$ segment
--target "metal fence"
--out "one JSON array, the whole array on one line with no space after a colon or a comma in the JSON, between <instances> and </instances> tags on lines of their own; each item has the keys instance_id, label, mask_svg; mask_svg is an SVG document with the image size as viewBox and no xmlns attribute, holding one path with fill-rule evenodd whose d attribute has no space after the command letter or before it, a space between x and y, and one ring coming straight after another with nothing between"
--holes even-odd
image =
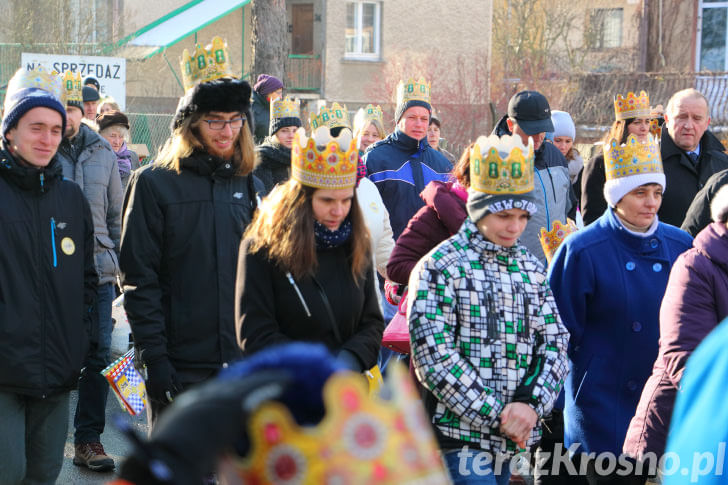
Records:
<instances>
[{"instance_id":1,"label":"metal fence","mask_svg":"<svg viewBox=\"0 0 728 485\"><path fill-rule=\"evenodd\" d=\"M149 157L144 162L154 160L167 139L171 133L170 127L173 115L171 114L126 113L129 119L130 125L130 136L132 144L145 144L149 152Z\"/></svg>"}]
</instances>

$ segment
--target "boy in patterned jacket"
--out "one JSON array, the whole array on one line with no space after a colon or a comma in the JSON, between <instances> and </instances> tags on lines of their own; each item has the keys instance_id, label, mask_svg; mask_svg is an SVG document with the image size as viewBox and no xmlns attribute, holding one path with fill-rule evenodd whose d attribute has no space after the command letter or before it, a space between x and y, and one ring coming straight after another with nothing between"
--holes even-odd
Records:
<instances>
[{"instance_id":1,"label":"boy in patterned jacket","mask_svg":"<svg viewBox=\"0 0 728 485\"><path fill-rule=\"evenodd\" d=\"M417 378L427 390L425 402L447 465L455 483L508 483L510 472L508 462L519 451L538 442L541 435L539 419L549 413L561 389L567 372L567 354L568 331L562 323L542 263L517 241L536 208L533 195L533 142L525 147L518 137L479 137L470 154L471 185L467 206L468 215L459 232L439 245L420 261L413 271L409 284L411 291L408 312L413 364Z\"/></svg>"}]
</instances>

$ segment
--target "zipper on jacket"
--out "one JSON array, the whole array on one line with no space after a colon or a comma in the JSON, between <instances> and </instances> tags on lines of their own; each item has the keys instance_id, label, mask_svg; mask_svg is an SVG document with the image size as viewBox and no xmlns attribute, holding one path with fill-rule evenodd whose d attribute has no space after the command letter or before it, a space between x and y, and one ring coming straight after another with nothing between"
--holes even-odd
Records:
<instances>
[{"instance_id":1,"label":"zipper on jacket","mask_svg":"<svg viewBox=\"0 0 728 485\"><path fill-rule=\"evenodd\" d=\"M55 235L56 225L55 221L53 217L52 216L50 220L51 232L51 242L53 261L53 268L57 267L57 254L55 240Z\"/></svg>"},{"instance_id":2,"label":"zipper on jacket","mask_svg":"<svg viewBox=\"0 0 728 485\"><path fill-rule=\"evenodd\" d=\"M291 272L286 272L286 276L289 282L292 286L296 292L301 302L308 317L311 317L311 314L307 305L300 290L292 276Z\"/></svg>"},{"instance_id":3,"label":"zipper on jacket","mask_svg":"<svg viewBox=\"0 0 728 485\"><path fill-rule=\"evenodd\" d=\"M44 185L44 173L40 173L39 176L40 190L42 194L45 190Z\"/></svg>"}]
</instances>

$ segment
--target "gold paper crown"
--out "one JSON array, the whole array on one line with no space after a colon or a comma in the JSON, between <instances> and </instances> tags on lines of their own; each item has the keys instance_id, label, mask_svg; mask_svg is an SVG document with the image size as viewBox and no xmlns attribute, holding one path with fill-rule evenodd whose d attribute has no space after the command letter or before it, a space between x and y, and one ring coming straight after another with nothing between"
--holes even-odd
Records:
<instances>
[{"instance_id":1,"label":"gold paper crown","mask_svg":"<svg viewBox=\"0 0 728 485\"><path fill-rule=\"evenodd\" d=\"M291 99L288 95L283 99L279 99L275 100L270 103L271 108L271 117L276 119L293 117L294 118L300 118L300 101Z\"/></svg>"},{"instance_id":2,"label":"gold paper crown","mask_svg":"<svg viewBox=\"0 0 728 485\"><path fill-rule=\"evenodd\" d=\"M55 96L61 103L65 105L65 92L61 78L56 73L47 71L39 65L32 70L21 69L17 71L8 84L6 92L6 99L11 95L23 89L31 88L35 88L43 90Z\"/></svg>"},{"instance_id":3,"label":"gold paper crown","mask_svg":"<svg viewBox=\"0 0 728 485\"><path fill-rule=\"evenodd\" d=\"M422 101L430 104L430 95L431 85L422 76L417 81L411 78L405 81L400 81L396 88L396 105L401 106L409 101L416 100Z\"/></svg>"},{"instance_id":4,"label":"gold paper crown","mask_svg":"<svg viewBox=\"0 0 728 485\"><path fill-rule=\"evenodd\" d=\"M533 140L529 137L529 143L526 147L519 136L505 135L501 137L491 135L487 137L479 137L470 152L470 175L471 187L475 190L489 194L520 194L532 191L534 187L534 157Z\"/></svg>"},{"instance_id":5,"label":"gold paper crown","mask_svg":"<svg viewBox=\"0 0 728 485\"><path fill-rule=\"evenodd\" d=\"M663 173L660 151L656 141L652 136L648 136L647 142L640 143L634 135L630 134L627 139L625 144L620 145L614 138L603 146L606 181L610 180L635 175L649 173Z\"/></svg>"},{"instance_id":6,"label":"gold paper crown","mask_svg":"<svg viewBox=\"0 0 728 485\"><path fill-rule=\"evenodd\" d=\"M297 424L286 407L276 402L266 403L253 414L248 424L252 450L247 457L236 461L238 473L242 483L314 485L325 484L403 484L438 485L449 482L441 463L429 423L410 378L402 366L395 363L389 369L387 383L393 396L386 401L378 397L368 397L365 381L358 375L347 372L332 375L324 386L323 396L328 415L315 427L302 428Z\"/></svg>"},{"instance_id":7,"label":"gold paper crown","mask_svg":"<svg viewBox=\"0 0 728 485\"><path fill-rule=\"evenodd\" d=\"M310 127L312 132L321 126L331 129L339 127L351 128L347 109L345 104L343 107L336 102L334 102L331 107L322 106L318 115L311 113L309 117L310 121Z\"/></svg>"},{"instance_id":8,"label":"gold paper crown","mask_svg":"<svg viewBox=\"0 0 728 485\"><path fill-rule=\"evenodd\" d=\"M548 231L543 226L540 230L539 237L543 250L548 262L550 263L556 251L565 238L570 234L577 231L576 225L570 221L566 224L561 223L559 220L554 220L552 226L552 230Z\"/></svg>"},{"instance_id":9,"label":"gold paper crown","mask_svg":"<svg viewBox=\"0 0 728 485\"><path fill-rule=\"evenodd\" d=\"M648 94L643 89L637 97L633 92L629 92L625 98L619 94L616 95L614 101L615 116L616 120L625 120L629 118L649 118L651 110Z\"/></svg>"},{"instance_id":10,"label":"gold paper crown","mask_svg":"<svg viewBox=\"0 0 728 485\"><path fill-rule=\"evenodd\" d=\"M62 80L64 90L67 104L74 103L82 105L83 104L82 89L82 80L80 72L74 73L70 71L66 71L63 75Z\"/></svg>"},{"instance_id":11,"label":"gold paper crown","mask_svg":"<svg viewBox=\"0 0 728 485\"><path fill-rule=\"evenodd\" d=\"M189 89L199 82L206 82L227 76L232 76L228 59L227 45L221 37L217 36L212 39L212 43L205 48L198 44L192 57L186 48L184 51L180 62L183 78L183 82L185 91Z\"/></svg>"},{"instance_id":12,"label":"gold paper crown","mask_svg":"<svg viewBox=\"0 0 728 485\"><path fill-rule=\"evenodd\" d=\"M383 115L381 107L378 104L375 108L371 103L364 108L360 108L357 112L354 119L354 124L355 130L359 130L363 128L369 121L374 120L378 120L380 124L383 124Z\"/></svg>"},{"instance_id":13,"label":"gold paper crown","mask_svg":"<svg viewBox=\"0 0 728 485\"><path fill-rule=\"evenodd\" d=\"M292 177L304 185L311 187L325 189L342 189L355 187L359 155L356 146L356 141L349 130L344 130L335 138L331 137L329 127L321 126L313 132L311 138L307 137L303 128L298 129L295 136L292 149Z\"/></svg>"}]
</instances>

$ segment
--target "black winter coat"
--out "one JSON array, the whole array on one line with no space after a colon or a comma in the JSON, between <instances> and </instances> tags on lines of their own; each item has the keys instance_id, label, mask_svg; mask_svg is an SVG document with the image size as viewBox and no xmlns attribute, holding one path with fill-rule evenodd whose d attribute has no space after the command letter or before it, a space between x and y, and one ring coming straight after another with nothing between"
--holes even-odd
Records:
<instances>
[{"instance_id":1,"label":"black winter coat","mask_svg":"<svg viewBox=\"0 0 728 485\"><path fill-rule=\"evenodd\" d=\"M290 178L291 158L291 149L284 146L268 137L263 143L256 148L256 167L253 174L261 180L265 189L266 193L270 192L275 186L286 181Z\"/></svg>"},{"instance_id":2,"label":"black winter coat","mask_svg":"<svg viewBox=\"0 0 728 485\"><path fill-rule=\"evenodd\" d=\"M260 94L256 91L252 92L251 100L253 120L252 126L254 126L254 140L256 144L261 144L269 134L270 104L266 97L266 96Z\"/></svg>"},{"instance_id":3,"label":"black winter coat","mask_svg":"<svg viewBox=\"0 0 728 485\"><path fill-rule=\"evenodd\" d=\"M273 345L293 340L324 343L334 354L344 349L354 354L365 371L376 364L384 326L377 299L374 273L371 267L365 272L366 279L357 286L351 273L347 245L325 250L317 250L318 267L314 277L308 276L299 280L292 279L261 251L253 254L248 253L249 240L245 240L241 245L236 292L236 323L239 342L245 353L249 354ZM332 322L317 283L325 293L338 327L338 332L334 330Z\"/></svg>"},{"instance_id":4,"label":"black winter coat","mask_svg":"<svg viewBox=\"0 0 728 485\"><path fill-rule=\"evenodd\" d=\"M710 205L714 196L721 187L728 183L728 169L719 172L711 176L706 183L697 194L689 207L681 228L690 234L694 237L712 222Z\"/></svg>"},{"instance_id":5,"label":"black winter coat","mask_svg":"<svg viewBox=\"0 0 728 485\"><path fill-rule=\"evenodd\" d=\"M60 163L55 157L45 169L40 170L19 165L7 151L0 149L0 353L0 391L32 396L39 398L70 390L75 387L88 348L90 332L90 309L95 301L98 278L94 263L94 229L89 204L77 184L63 179Z\"/></svg>"},{"instance_id":6,"label":"black winter coat","mask_svg":"<svg viewBox=\"0 0 728 485\"><path fill-rule=\"evenodd\" d=\"M592 223L604 214L608 205L603 193L603 189L606 182L604 159L603 153L594 157L586 163L583 169L581 179L581 193L580 208L585 226Z\"/></svg>"},{"instance_id":7,"label":"black winter coat","mask_svg":"<svg viewBox=\"0 0 728 485\"><path fill-rule=\"evenodd\" d=\"M236 176L230 164L205 153L196 153L182 161L181 173L153 164L132 173L125 197L120 262L126 309L136 345L141 351L142 360L147 363L168 357L175 369L214 369L241 356L235 337L234 310L234 294L238 249L240 241L257 205L255 192L263 193L262 184L251 176Z\"/></svg>"},{"instance_id":8,"label":"black winter coat","mask_svg":"<svg viewBox=\"0 0 728 485\"><path fill-rule=\"evenodd\" d=\"M679 227L682 225L689 207L698 192L713 174L728 168L728 158L721 143L710 131L706 131L701 139L699 156L697 166L694 166L686 154L675 145L667 129L663 129L661 140L661 151L663 167L666 178L666 188L662 203L658 214L660 221Z\"/></svg>"}]
</instances>

